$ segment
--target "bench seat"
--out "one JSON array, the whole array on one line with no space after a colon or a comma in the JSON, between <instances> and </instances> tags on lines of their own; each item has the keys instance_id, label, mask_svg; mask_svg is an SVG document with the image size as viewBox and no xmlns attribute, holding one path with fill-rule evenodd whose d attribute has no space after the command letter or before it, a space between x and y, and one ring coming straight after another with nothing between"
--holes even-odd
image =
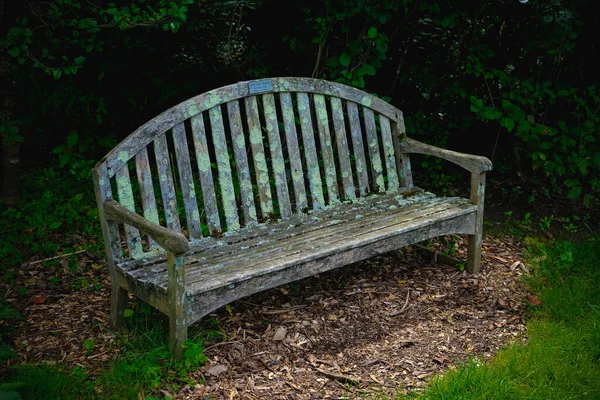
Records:
<instances>
[{"instance_id":1,"label":"bench seat","mask_svg":"<svg viewBox=\"0 0 600 400\"><path fill-rule=\"evenodd\" d=\"M247 295L329 270L347 264L349 260L356 261L450 232L472 234L477 207L466 199L437 197L430 193L418 193L406 198L398 194L368 197L357 201L306 215L302 214L285 221L247 228L219 238L207 238L190 245L190 251L184 255L186 295L193 301L188 323L194 322L222 305ZM153 296L166 298L168 285L167 260L163 255L149 258L116 264L117 272L133 286L142 286Z\"/></svg>"}]
</instances>

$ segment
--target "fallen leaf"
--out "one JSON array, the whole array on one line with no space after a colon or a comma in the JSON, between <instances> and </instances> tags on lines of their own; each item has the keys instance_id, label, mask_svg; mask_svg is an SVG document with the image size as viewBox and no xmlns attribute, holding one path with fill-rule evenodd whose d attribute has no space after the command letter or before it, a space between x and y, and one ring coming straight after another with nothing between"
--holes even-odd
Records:
<instances>
[{"instance_id":1,"label":"fallen leaf","mask_svg":"<svg viewBox=\"0 0 600 400\"><path fill-rule=\"evenodd\" d=\"M279 327L273 337L273 340L276 341L281 341L285 339L287 333L287 329L285 327L281 326L282 327Z\"/></svg>"},{"instance_id":2,"label":"fallen leaf","mask_svg":"<svg viewBox=\"0 0 600 400\"><path fill-rule=\"evenodd\" d=\"M45 303L46 298L42 295L39 295L32 297L31 302L34 304L41 304Z\"/></svg>"},{"instance_id":3,"label":"fallen leaf","mask_svg":"<svg viewBox=\"0 0 600 400\"><path fill-rule=\"evenodd\" d=\"M217 377L222 373L228 370L227 366L221 364L217 364L209 368L206 372L206 373L215 377Z\"/></svg>"},{"instance_id":4,"label":"fallen leaf","mask_svg":"<svg viewBox=\"0 0 600 400\"><path fill-rule=\"evenodd\" d=\"M433 358L433 361L441 365L442 364L446 362L447 360L442 354L438 354L437 356Z\"/></svg>"},{"instance_id":5,"label":"fallen leaf","mask_svg":"<svg viewBox=\"0 0 600 400\"><path fill-rule=\"evenodd\" d=\"M535 297L531 295L527 295L526 298L529 303L534 306L541 304L541 301L539 300Z\"/></svg>"}]
</instances>

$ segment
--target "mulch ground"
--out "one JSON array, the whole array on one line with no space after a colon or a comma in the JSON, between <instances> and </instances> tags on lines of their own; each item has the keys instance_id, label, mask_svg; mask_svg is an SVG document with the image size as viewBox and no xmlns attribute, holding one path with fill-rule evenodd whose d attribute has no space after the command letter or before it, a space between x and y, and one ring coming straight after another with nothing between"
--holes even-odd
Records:
<instances>
[{"instance_id":1,"label":"mulch ground","mask_svg":"<svg viewBox=\"0 0 600 400\"><path fill-rule=\"evenodd\" d=\"M521 261L521 248L512 238L495 236L484 239L483 271L477 274L469 274L439 263L435 264L410 248L391 253L243 299L205 318L226 335L225 341L205 343L205 353L209 358L208 363L192 375L201 385L185 386L174 396L178 399L249 398L313 399L358 397L374 393L392 395L400 391L419 389L436 374L474 356L489 358L507 342L524 338L527 291L523 288L521 276L529 271ZM53 285L49 271L41 263L24 265L13 287L28 287L27 295L9 290L7 298L25 317L18 323L12 339L19 356L15 363L48 363L82 367L94 377L119 353L118 340L108 327L109 298L109 276L100 259L83 252L79 256L79 272L74 275L72 265L66 262L63 280ZM458 239L457 257L466 258L466 242ZM92 290L81 286L81 277L91 284ZM201 327L191 327L192 334Z\"/></svg>"}]
</instances>

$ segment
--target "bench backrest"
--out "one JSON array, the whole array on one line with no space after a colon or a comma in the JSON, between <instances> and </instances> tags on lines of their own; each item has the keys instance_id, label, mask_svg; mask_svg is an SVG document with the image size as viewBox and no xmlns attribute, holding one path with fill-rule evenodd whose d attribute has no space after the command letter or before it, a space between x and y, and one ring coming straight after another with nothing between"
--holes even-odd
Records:
<instances>
[{"instance_id":1,"label":"bench backrest","mask_svg":"<svg viewBox=\"0 0 600 400\"><path fill-rule=\"evenodd\" d=\"M191 241L207 235L216 236L275 218L287 219L296 214L331 206L342 201L351 201L371 193L393 192L402 187L412 187L409 160L400 152L400 140L406 135L401 110L367 93L338 83L306 78L272 78L256 81L242 82L210 91L178 104L137 129L99 162L93 170L101 221L114 259L122 259L117 224L105 221L101 203L113 197L130 210L142 213L149 220L179 232L184 227ZM138 259L146 256L138 229L124 226L129 256Z\"/></svg>"}]
</instances>

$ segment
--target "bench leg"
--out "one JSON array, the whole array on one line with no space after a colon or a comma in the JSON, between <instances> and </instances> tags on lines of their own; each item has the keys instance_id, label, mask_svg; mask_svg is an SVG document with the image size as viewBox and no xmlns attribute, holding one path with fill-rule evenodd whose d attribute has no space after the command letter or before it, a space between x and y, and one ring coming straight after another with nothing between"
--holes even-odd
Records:
<instances>
[{"instance_id":1,"label":"bench leg","mask_svg":"<svg viewBox=\"0 0 600 400\"><path fill-rule=\"evenodd\" d=\"M173 356L177 360L182 360L184 353L183 344L187 341L188 337L188 332L187 325L176 317L170 316L169 343L169 347L171 351Z\"/></svg>"},{"instance_id":2,"label":"bench leg","mask_svg":"<svg viewBox=\"0 0 600 400\"><path fill-rule=\"evenodd\" d=\"M111 294L110 321L110 325L113 329L117 330L123 327L124 323L124 311L126 307L128 298L127 290L123 288L115 282L112 283ZM113 281L115 280L113 277Z\"/></svg>"},{"instance_id":3,"label":"bench leg","mask_svg":"<svg viewBox=\"0 0 600 400\"><path fill-rule=\"evenodd\" d=\"M485 172L480 173L473 173L471 177L471 202L477 206L477 210L475 224L475 230L474 234L468 236L467 271L473 273L479 272L481 268L481 256L482 248L483 226L484 197L485 195Z\"/></svg>"},{"instance_id":4,"label":"bench leg","mask_svg":"<svg viewBox=\"0 0 600 400\"><path fill-rule=\"evenodd\" d=\"M467 271L471 273L476 273L480 271L481 267L481 251L482 235L480 231L477 235L468 235L468 244L467 267Z\"/></svg>"},{"instance_id":5,"label":"bench leg","mask_svg":"<svg viewBox=\"0 0 600 400\"><path fill-rule=\"evenodd\" d=\"M183 257L167 253L168 275L169 282L168 283L167 294L169 306L169 317L170 323L169 336L169 346L174 358L178 360L182 359L184 352L182 346L187 339L187 327L186 314L187 298L185 290L185 270Z\"/></svg>"}]
</instances>

